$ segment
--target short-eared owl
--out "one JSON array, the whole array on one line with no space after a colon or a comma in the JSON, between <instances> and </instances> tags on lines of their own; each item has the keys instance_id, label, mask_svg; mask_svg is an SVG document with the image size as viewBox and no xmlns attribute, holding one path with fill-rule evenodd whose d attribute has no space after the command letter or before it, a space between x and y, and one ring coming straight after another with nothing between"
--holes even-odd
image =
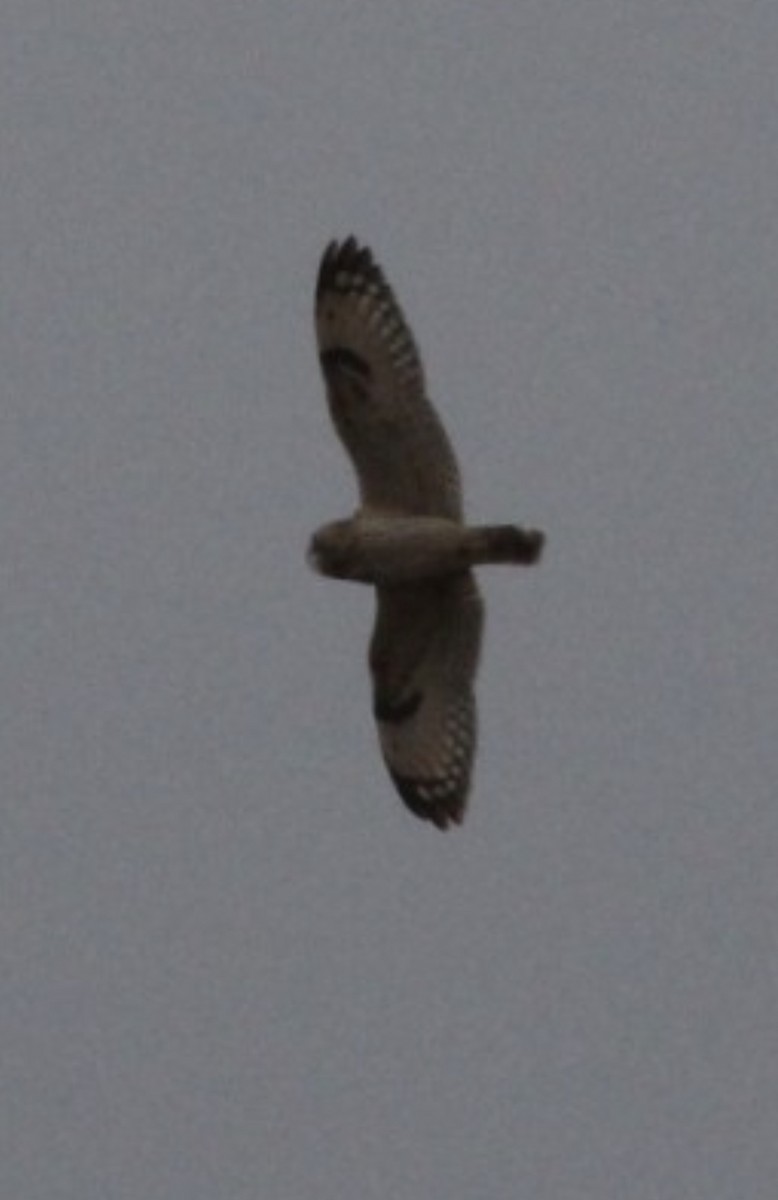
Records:
<instances>
[{"instance_id":1,"label":"short-eared owl","mask_svg":"<svg viewBox=\"0 0 778 1200\"><path fill-rule=\"evenodd\" d=\"M449 439L427 396L422 365L413 337L392 290L370 252L350 237L341 244L331 243L322 257L315 295L315 318L320 360L333 422L357 471L361 504L353 517L325 525L314 534L308 557L322 575L375 585L378 611L369 654L374 710L384 760L401 798L415 814L442 829L463 819L476 744L476 714L473 687L478 662L483 622L483 605L471 567L493 563L535 564L540 558L544 534L511 526L465 526L458 468Z\"/></svg>"}]
</instances>

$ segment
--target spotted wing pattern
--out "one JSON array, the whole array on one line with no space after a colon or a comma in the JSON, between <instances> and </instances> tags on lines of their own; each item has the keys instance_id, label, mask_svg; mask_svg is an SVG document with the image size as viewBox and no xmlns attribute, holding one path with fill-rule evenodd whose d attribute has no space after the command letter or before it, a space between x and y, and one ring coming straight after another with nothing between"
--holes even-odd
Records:
<instances>
[{"instance_id":1,"label":"spotted wing pattern","mask_svg":"<svg viewBox=\"0 0 778 1200\"><path fill-rule=\"evenodd\" d=\"M357 471L363 509L461 518L461 495L458 467L449 439L426 394L423 369L415 342L392 290L369 250L350 238L340 244L333 241L322 258L316 289L315 314L320 359L333 421Z\"/></svg>"},{"instance_id":2,"label":"spotted wing pattern","mask_svg":"<svg viewBox=\"0 0 778 1200\"><path fill-rule=\"evenodd\" d=\"M476 714L473 685L478 663L483 622L483 606L473 575L469 572L437 582L405 588L378 589L376 622L370 652L374 710L384 761L402 799L416 815L444 829L463 820L476 744Z\"/></svg>"}]
</instances>

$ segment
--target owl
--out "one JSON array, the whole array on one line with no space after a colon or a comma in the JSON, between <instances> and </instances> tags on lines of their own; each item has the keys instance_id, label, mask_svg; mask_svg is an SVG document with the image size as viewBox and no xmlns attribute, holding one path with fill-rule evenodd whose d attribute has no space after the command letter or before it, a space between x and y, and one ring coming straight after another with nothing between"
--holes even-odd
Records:
<instances>
[{"instance_id":1,"label":"owl","mask_svg":"<svg viewBox=\"0 0 778 1200\"><path fill-rule=\"evenodd\" d=\"M463 821L471 780L477 732L474 686L483 630L483 603L472 568L497 563L531 565L540 561L545 535L512 525L471 526L464 523L459 467L449 438L428 396L421 359L413 336L392 289L370 251L352 238L328 246L321 260L315 292L315 323L319 356L331 418L357 473L360 504L353 516L323 525L312 537L308 561L324 576L372 585L376 596L376 617L369 650L373 708L383 758L398 793L411 812L442 830Z\"/></svg>"}]
</instances>

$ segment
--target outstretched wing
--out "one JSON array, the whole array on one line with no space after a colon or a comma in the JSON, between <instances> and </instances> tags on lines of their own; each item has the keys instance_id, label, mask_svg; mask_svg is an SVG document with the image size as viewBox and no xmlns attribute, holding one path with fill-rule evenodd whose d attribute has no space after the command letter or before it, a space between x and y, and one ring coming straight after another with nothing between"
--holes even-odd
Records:
<instances>
[{"instance_id":1,"label":"outstretched wing","mask_svg":"<svg viewBox=\"0 0 778 1200\"><path fill-rule=\"evenodd\" d=\"M425 393L423 369L414 339L392 290L370 252L351 238L340 244L333 242L322 257L316 291L315 313L319 352L333 422L357 470L362 503L367 508L422 515L436 515L459 519L461 515L460 481L455 456L442 424Z\"/></svg>"},{"instance_id":2,"label":"outstretched wing","mask_svg":"<svg viewBox=\"0 0 778 1200\"><path fill-rule=\"evenodd\" d=\"M428 585L377 590L378 610L370 651L375 716L385 763L402 799L415 814L445 830L450 822L460 823L464 816L476 743L476 715L473 684L478 662L483 622L483 606L473 575L467 573Z\"/></svg>"}]
</instances>

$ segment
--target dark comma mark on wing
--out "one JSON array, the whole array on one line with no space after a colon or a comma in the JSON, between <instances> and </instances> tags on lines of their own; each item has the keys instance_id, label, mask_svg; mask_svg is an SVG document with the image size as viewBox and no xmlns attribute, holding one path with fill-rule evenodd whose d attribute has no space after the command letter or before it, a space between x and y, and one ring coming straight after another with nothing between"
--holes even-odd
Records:
<instances>
[{"instance_id":1,"label":"dark comma mark on wing","mask_svg":"<svg viewBox=\"0 0 778 1200\"><path fill-rule=\"evenodd\" d=\"M421 705L422 699L422 693L417 691L401 701L392 701L387 698L376 695L373 704L373 710L375 719L385 724L399 725L405 722L415 715Z\"/></svg>"},{"instance_id":2,"label":"dark comma mark on wing","mask_svg":"<svg viewBox=\"0 0 778 1200\"><path fill-rule=\"evenodd\" d=\"M320 353L320 364L327 383L334 388L345 384L360 397L366 398L369 393L372 371L366 360L348 347L340 346L331 346Z\"/></svg>"}]
</instances>

